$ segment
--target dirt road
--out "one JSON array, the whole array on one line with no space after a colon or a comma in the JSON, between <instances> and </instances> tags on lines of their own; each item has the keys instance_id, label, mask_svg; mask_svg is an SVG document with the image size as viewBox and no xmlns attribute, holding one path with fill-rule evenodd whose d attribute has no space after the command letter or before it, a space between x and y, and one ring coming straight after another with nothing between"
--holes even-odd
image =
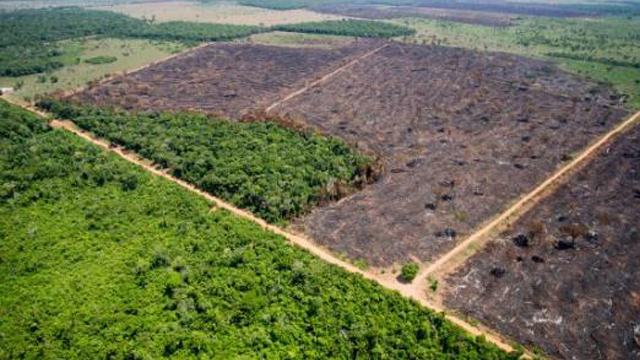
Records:
<instances>
[{"instance_id":1,"label":"dirt road","mask_svg":"<svg viewBox=\"0 0 640 360\"><path fill-rule=\"evenodd\" d=\"M323 76L319 79L310 83L304 87L298 90L293 92L266 108L266 113L271 111L283 103L296 97L317 85L327 81L334 76L357 63L362 60L375 54L390 45L389 44L385 44L351 61L335 70L330 73Z\"/></svg>"},{"instance_id":2,"label":"dirt road","mask_svg":"<svg viewBox=\"0 0 640 360\"><path fill-rule=\"evenodd\" d=\"M544 198L552 194L562 184L586 164L606 145L613 139L636 124L640 119L639 111L601 137L572 160L563 166L532 191L522 197L518 201L456 246L449 252L422 270L415 281L416 286L424 286L427 278L437 275L439 277L451 271L466 260L490 239L491 235L505 228L512 222L525 213Z\"/></svg>"}]
</instances>

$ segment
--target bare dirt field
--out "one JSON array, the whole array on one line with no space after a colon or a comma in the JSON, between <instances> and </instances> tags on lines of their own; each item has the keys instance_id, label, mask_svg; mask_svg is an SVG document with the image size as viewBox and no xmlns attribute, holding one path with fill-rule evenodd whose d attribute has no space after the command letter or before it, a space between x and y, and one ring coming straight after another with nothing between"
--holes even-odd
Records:
<instances>
[{"instance_id":1,"label":"bare dirt field","mask_svg":"<svg viewBox=\"0 0 640 360\"><path fill-rule=\"evenodd\" d=\"M366 153L378 154L387 167L387 176L362 191L335 204L316 209L298 225L318 242L353 259L363 259L377 267L414 259L430 261L451 248L474 229L540 182L563 162L625 116L626 112L615 107L616 97L592 84L570 76L542 62L504 54L484 55L461 49L427 46L412 46L393 44L328 81L279 106L275 111L298 118L326 133L342 137Z\"/></svg>"},{"instance_id":2,"label":"bare dirt field","mask_svg":"<svg viewBox=\"0 0 640 360\"><path fill-rule=\"evenodd\" d=\"M113 11L139 18L155 18L157 22L176 21L211 22L216 23L261 26L268 26L313 21L335 20L344 19L346 16L324 13L319 13L303 9L280 11L238 5L231 3L207 3L184 1L167 1L165 2L123 4L98 7L99 9Z\"/></svg>"},{"instance_id":3,"label":"bare dirt field","mask_svg":"<svg viewBox=\"0 0 640 360\"><path fill-rule=\"evenodd\" d=\"M561 359L640 359L640 282L637 277L640 266L640 250L638 218L640 211L640 127L636 126L598 155L596 159L551 196L539 204L449 276L444 297L447 306L458 310L525 344L537 344L553 357Z\"/></svg>"},{"instance_id":4,"label":"bare dirt field","mask_svg":"<svg viewBox=\"0 0 640 360\"><path fill-rule=\"evenodd\" d=\"M420 17L457 22L480 25L502 27L511 25L512 16L500 13L484 11L477 11L461 9L451 9L431 7L396 6L374 5L341 4L330 4L319 6L314 9L319 12L354 17L372 19L389 19L415 17Z\"/></svg>"},{"instance_id":5,"label":"bare dirt field","mask_svg":"<svg viewBox=\"0 0 640 360\"><path fill-rule=\"evenodd\" d=\"M357 44L326 49L318 48L299 48L241 44L217 44L208 46L134 73L119 77L89 89L77 95L78 99L87 103L103 105L111 105L134 110L198 110L236 118L240 117L250 110L265 108L285 95L347 62L352 58L373 48L378 42L359 40Z\"/></svg>"}]
</instances>

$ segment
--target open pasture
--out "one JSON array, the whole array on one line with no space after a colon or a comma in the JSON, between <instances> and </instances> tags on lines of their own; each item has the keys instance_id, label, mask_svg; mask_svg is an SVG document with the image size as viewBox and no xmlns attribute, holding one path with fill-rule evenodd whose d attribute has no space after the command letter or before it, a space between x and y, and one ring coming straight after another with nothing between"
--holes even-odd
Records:
<instances>
[{"instance_id":1,"label":"open pasture","mask_svg":"<svg viewBox=\"0 0 640 360\"><path fill-rule=\"evenodd\" d=\"M560 189L535 207L503 233L495 237L489 245L457 268L448 278L444 297L446 305L469 315L525 344L536 344L555 359L640 359L640 283L637 278L640 265L640 247L637 216L640 206L640 128L636 127L618 139Z\"/></svg>"},{"instance_id":2,"label":"open pasture","mask_svg":"<svg viewBox=\"0 0 640 360\"><path fill-rule=\"evenodd\" d=\"M114 11L138 18L153 19L158 22L179 21L204 22L259 26L269 26L314 21L337 20L345 18L343 15L325 14L303 9L296 9L279 11L239 5L227 2L215 2L211 3L180 1L168 1L150 4L145 3L122 4L111 6L103 6L98 9Z\"/></svg>"}]
</instances>

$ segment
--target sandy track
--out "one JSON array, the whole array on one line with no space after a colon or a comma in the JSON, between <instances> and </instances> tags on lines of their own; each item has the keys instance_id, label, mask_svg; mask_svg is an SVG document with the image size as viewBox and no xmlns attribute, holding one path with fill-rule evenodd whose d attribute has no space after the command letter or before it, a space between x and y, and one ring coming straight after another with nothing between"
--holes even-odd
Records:
<instances>
[{"instance_id":1,"label":"sandy track","mask_svg":"<svg viewBox=\"0 0 640 360\"><path fill-rule=\"evenodd\" d=\"M532 191L522 197L518 201L485 225L461 242L453 249L422 270L415 281L416 286L424 286L426 279L433 276L442 277L453 270L481 248L490 238L494 234L505 228L511 223L524 214L536 204L546 197L552 195L556 189L574 175L577 171L590 162L596 154L616 137L635 125L640 119L640 111L633 115L602 136L572 160L563 166Z\"/></svg>"}]
</instances>

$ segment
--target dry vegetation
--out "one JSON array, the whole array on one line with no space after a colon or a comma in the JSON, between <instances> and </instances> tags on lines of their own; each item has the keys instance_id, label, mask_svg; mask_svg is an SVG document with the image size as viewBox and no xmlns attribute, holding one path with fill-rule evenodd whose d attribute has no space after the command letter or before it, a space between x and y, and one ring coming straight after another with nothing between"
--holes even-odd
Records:
<instances>
[{"instance_id":1,"label":"dry vegetation","mask_svg":"<svg viewBox=\"0 0 640 360\"><path fill-rule=\"evenodd\" d=\"M447 280L452 286L445 297L447 305L461 311L526 344L539 345L554 358L569 359L640 359L640 283L637 276L640 265L640 245L638 238L637 215L640 209L640 128L636 127L613 144L557 192L533 209L485 249L460 266Z\"/></svg>"}]
</instances>

